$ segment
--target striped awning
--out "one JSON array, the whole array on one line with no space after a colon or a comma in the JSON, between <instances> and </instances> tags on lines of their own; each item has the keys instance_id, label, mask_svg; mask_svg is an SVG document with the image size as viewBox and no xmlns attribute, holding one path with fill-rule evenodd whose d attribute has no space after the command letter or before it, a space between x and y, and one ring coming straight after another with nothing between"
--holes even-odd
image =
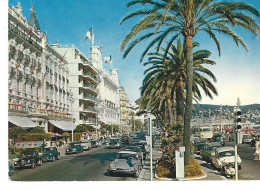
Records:
<instances>
[{"instance_id":1,"label":"striped awning","mask_svg":"<svg viewBox=\"0 0 260 189\"><path fill-rule=\"evenodd\" d=\"M71 121L67 121L53 120L49 120L50 123L55 126L63 130L64 131L71 131L72 129L74 130L76 128L74 123Z\"/></svg>"},{"instance_id":2,"label":"striped awning","mask_svg":"<svg viewBox=\"0 0 260 189\"><path fill-rule=\"evenodd\" d=\"M39 125L37 124L32 121L27 117L15 116L8 116L8 121L17 126L22 127L26 129L27 128L33 128Z\"/></svg>"}]
</instances>

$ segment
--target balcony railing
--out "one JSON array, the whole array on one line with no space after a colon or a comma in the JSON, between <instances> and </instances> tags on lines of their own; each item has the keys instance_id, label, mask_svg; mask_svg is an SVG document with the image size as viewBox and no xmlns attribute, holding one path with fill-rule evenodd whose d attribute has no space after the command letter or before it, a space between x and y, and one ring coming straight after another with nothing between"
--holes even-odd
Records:
<instances>
[{"instance_id":1,"label":"balcony railing","mask_svg":"<svg viewBox=\"0 0 260 189\"><path fill-rule=\"evenodd\" d=\"M30 44L35 48L40 51L42 51L42 47L34 41L31 38L21 31L14 25L10 22L8 22L8 27L9 31L10 31L18 37L24 41Z\"/></svg>"}]
</instances>

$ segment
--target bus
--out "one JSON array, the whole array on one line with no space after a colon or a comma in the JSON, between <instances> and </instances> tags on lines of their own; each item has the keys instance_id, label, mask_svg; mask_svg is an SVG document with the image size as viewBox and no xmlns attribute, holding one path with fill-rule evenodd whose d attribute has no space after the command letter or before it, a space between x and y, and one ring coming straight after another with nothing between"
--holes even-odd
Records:
<instances>
[{"instance_id":1,"label":"bus","mask_svg":"<svg viewBox=\"0 0 260 189\"><path fill-rule=\"evenodd\" d=\"M199 129L199 138L202 139L211 139L213 136L213 132L210 126L201 126Z\"/></svg>"}]
</instances>

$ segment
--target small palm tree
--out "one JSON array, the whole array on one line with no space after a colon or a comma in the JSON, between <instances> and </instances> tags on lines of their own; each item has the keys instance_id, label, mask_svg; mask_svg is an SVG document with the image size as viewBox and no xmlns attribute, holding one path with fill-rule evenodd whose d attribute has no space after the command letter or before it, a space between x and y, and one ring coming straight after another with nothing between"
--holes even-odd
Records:
<instances>
[{"instance_id":1,"label":"small palm tree","mask_svg":"<svg viewBox=\"0 0 260 189\"><path fill-rule=\"evenodd\" d=\"M158 51L163 41L168 39L169 43L166 48L164 57L165 57L171 45L179 36L183 36L186 48L185 57L187 59L186 68L186 99L184 127L184 144L186 148L185 155L185 164L187 164L190 151L190 126L192 106L193 66L193 55L192 51L193 47L193 38L200 32L205 32L216 43L220 56L220 44L216 35L216 32L231 37L237 45L242 45L247 51L248 48L244 41L230 28L234 26L239 26L248 30L257 36L260 28L259 24L256 21L250 14L259 18L260 16L259 11L247 3L241 2L210 0L133 0L128 3L128 7L136 5L141 5L141 9L128 14L122 19L121 23L134 17L142 16L143 18L139 21L137 23L126 36L121 44L121 50L124 51L124 58L140 42L149 38L153 38L152 40L142 54L141 62L151 47L157 44L157 49ZM129 43L134 37L138 38ZM143 31L143 35L139 34Z\"/></svg>"}]
</instances>

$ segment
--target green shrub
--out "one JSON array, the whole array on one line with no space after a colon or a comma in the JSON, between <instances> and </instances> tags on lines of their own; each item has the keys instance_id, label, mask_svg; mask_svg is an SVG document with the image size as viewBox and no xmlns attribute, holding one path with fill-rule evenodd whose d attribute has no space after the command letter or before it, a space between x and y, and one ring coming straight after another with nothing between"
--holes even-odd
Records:
<instances>
[{"instance_id":1,"label":"green shrub","mask_svg":"<svg viewBox=\"0 0 260 189\"><path fill-rule=\"evenodd\" d=\"M185 171L185 176L186 178L198 176L202 176L203 174L201 167L197 161L195 159L191 158L190 157L188 165L185 165L184 169Z\"/></svg>"}]
</instances>

